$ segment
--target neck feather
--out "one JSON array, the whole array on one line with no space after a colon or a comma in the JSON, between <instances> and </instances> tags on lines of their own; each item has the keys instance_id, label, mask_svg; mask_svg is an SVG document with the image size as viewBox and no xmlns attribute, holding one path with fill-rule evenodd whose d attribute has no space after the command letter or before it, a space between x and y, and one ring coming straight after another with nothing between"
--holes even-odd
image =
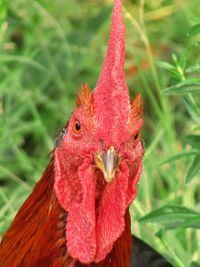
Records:
<instances>
[{"instance_id":1,"label":"neck feather","mask_svg":"<svg viewBox=\"0 0 200 267\"><path fill-rule=\"evenodd\" d=\"M24 203L18 212L10 227L4 236L0 245L0 266L5 267L10 266L14 267L23 266L35 266L39 267L56 266L66 266L62 263L71 260L66 251L65 228L66 214L59 205L55 196L53 188L54 180L54 175L53 160L52 160L40 180L36 185L31 194ZM61 264L54 265L55 260Z\"/></svg>"}]
</instances>

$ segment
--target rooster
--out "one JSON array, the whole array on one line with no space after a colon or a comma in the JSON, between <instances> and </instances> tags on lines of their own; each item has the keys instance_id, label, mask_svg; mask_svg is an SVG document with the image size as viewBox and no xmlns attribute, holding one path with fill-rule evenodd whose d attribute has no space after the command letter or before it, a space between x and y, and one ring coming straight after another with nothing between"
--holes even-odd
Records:
<instances>
[{"instance_id":1,"label":"rooster","mask_svg":"<svg viewBox=\"0 0 200 267\"><path fill-rule=\"evenodd\" d=\"M73 267L77 266L120 267L143 267L148 266L167 267L172 266L151 248L140 240L131 236L129 206L136 196L137 191L136 187L142 170L143 147L140 138L140 133L143 122L142 117L142 100L141 95L137 95L134 100L130 103L127 85L125 79L124 69L125 53L125 30L122 13L122 0L114 0L114 6L108 47L100 77L95 88L91 94L88 84L83 85L76 101L76 107L72 113L67 125L63 128L54 148L52 158L42 177L36 185L32 192L20 209L10 227L4 236L0 246L0 267Z\"/></svg>"}]
</instances>

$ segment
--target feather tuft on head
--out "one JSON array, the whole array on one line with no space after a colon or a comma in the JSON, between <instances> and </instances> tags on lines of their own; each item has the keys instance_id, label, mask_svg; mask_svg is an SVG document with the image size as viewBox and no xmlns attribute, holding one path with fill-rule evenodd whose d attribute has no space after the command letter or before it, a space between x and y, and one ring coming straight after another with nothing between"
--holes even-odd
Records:
<instances>
[{"instance_id":1,"label":"feather tuft on head","mask_svg":"<svg viewBox=\"0 0 200 267\"><path fill-rule=\"evenodd\" d=\"M91 115L93 114L93 106L92 95L90 91L90 89L88 83L84 84L81 85L81 89L79 93L79 94L76 99L76 104L77 108L81 107L92 114Z\"/></svg>"},{"instance_id":2,"label":"feather tuft on head","mask_svg":"<svg viewBox=\"0 0 200 267\"><path fill-rule=\"evenodd\" d=\"M137 94L133 100L131 106L131 110L129 115L128 126L128 127L131 131L134 126L135 128L135 123L141 119L142 119L143 107L143 100L141 94Z\"/></svg>"}]
</instances>

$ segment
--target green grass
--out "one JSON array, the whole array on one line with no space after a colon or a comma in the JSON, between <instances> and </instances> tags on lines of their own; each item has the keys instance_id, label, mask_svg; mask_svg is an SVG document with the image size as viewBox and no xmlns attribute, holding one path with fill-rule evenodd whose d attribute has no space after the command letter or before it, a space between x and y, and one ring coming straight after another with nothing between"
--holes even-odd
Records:
<instances>
[{"instance_id":1,"label":"green grass","mask_svg":"<svg viewBox=\"0 0 200 267\"><path fill-rule=\"evenodd\" d=\"M160 0L136 1L126 0L124 6L124 13L127 30L127 50L126 71L131 97L140 91L144 99L144 124L142 136L145 141L146 147L142 177L138 189L138 196L131 207L132 231L153 246L170 260L177 267L199 266L200 258L200 182L200 144L200 94L199 77L200 47L194 46L200 39L199 33L200 13L198 9L199 1ZM112 1L82 1L74 0L46 1L14 0L16 1L0 1L0 234L4 233L18 209L28 195L49 161L49 153L53 147L53 140L67 120L74 106L74 101L81 83L88 81L91 88L94 87L99 75L106 48L112 5Z\"/></svg>"}]
</instances>

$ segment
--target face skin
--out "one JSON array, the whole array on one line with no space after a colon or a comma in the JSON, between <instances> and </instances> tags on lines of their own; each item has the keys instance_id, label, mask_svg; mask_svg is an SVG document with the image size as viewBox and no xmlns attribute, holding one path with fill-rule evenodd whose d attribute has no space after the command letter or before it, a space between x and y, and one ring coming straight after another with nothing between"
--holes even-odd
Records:
<instances>
[{"instance_id":1,"label":"face skin","mask_svg":"<svg viewBox=\"0 0 200 267\"><path fill-rule=\"evenodd\" d=\"M109 143L106 139L102 139L101 129L105 132L102 125L98 122L95 114L95 110L92 106L92 101L86 106L78 106L72 114L68 124L67 130L54 153L55 161L55 189L56 195L60 204L68 213L68 218L66 228L67 247L71 255L79 258L82 262L101 261L112 248L114 242L120 235L124 228L124 217L126 210L136 195L136 187L141 171L143 149L140 139L140 129L142 125L141 114L135 114L136 110L141 113L141 109L137 108L142 102L137 100L135 110L131 109L126 125L126 129L116 129L119 137L122 131L126 133L121 139L121 143L114 140L112 146L112 136L116 136L116 131L109 139ZM76 251L82 251L81 255Z\"/></svg>"},{"instance_id":2,"label":"face skin","mask_svg":"<svg viewBox=\"0 0 200 267\"><path fill-rule=\"evenodd\" d=\"M131 125L132 122L128 120L126 130L126 136L122 138L122 142L111 146L107 145L107 140L104 140L99 137L99 129L104 128L95 119L95 114L88 112L87 108L82 107L78 107L72 114L67 127L66 133L63 134L62 139L57 150L62 152L62 162L69 170L69 177L71 172L75 178L76 177L78 168L82 163L84 158L88 158L95 174L95 176L101 176L102 184L111 183L116 177L118 172L120 172L120 165L126 164L129 169L131 178L136 171L139 161L141 161L142 151L142 145L140 139L140 130L142 126L142 119L139 117L134 121L135 125ZM121 132L120 128L115 130ZM75 182L74 177L72 182Z\"/></svg>"}]
</instances>

